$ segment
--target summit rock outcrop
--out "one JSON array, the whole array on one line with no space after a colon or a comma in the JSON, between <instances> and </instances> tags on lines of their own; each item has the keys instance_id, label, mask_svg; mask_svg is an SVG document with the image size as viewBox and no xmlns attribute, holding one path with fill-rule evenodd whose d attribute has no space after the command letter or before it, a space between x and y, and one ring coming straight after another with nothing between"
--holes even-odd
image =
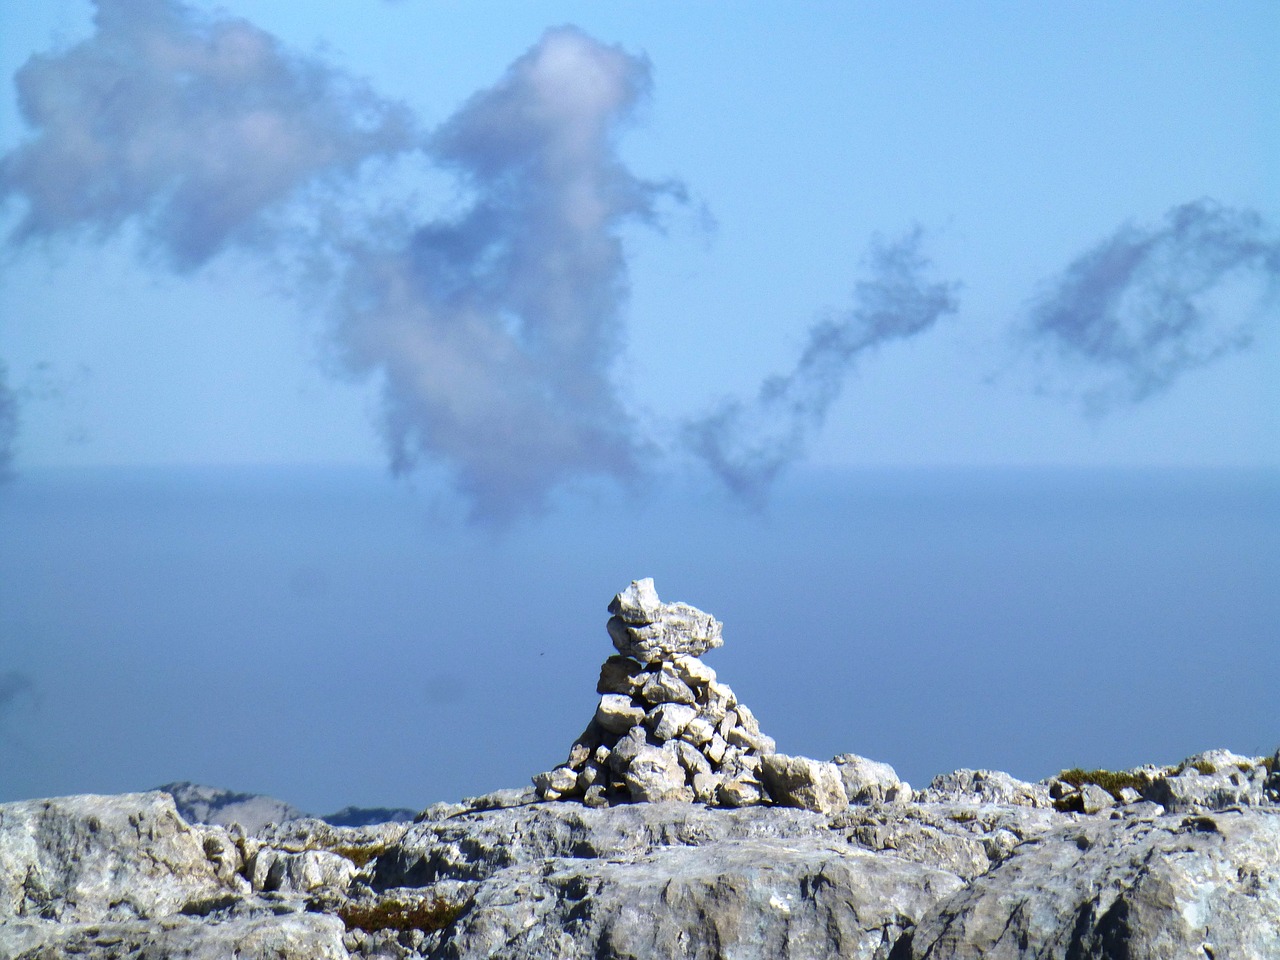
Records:
<instances>
[{"instance_id":1,"label":"summit rock outcrop","mask_svg":"<svg viewBox=\"0 0 1280 960\"><path fill-rule=\"evenodd\" d=\"M723 644L723 625L710 614L684 603L663 603L650 578L634 581L610 601L607 630L617 652L602 664L597 689L600 698L593 717L571 748L564 764L533 778L540 799L576 799L598 808L624 802L695 801L713 806L744 807L772 801L768 779L780 785L779 796L795 796L800 806L847 804L838 772L832 767L818 793L799 783L811 771L803 757L790 765L767 759L775 753L775 740L763 733L754 714L700 657Z\"/></svg>"}]
</instances>

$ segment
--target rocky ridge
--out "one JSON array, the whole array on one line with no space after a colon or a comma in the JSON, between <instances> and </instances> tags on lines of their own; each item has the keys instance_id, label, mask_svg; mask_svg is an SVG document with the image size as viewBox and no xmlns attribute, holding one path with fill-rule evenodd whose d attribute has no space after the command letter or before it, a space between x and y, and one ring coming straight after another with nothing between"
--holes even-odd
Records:
<instances>
[{"instance_id":1,"label":"rocky ridge","mask_svg":"<svg viewBox=\"0 0 1280 960\"><path fill-rule=\"evenodd\" d=\"M987 770L954 770L915 792L888 765L847 753L825 763L740 747L758 760L758 801L736 806L716 795L692 802L690 769L670 770L670 797L646 802L609 760L638 724L649 747L665 753L684 731L663 738L649 713L677 700L646 700L643 687L681 657L698 658L721 637L716 622L690 607L676 612L695 626L673 630L660 618L610 629L646 679L638 688L646 719L607 737L599 804L540 775L535 786L427 808L412 822L346 827L306 818L249 829L187 822L168 793L65 797L0 805L0 960L164 958L472 960L637 960L651 957L906 960L1033 958L1076 960L1141 957L1280 958L1280 759L1214 750L1171 764L1123 771L1069 770L1035 784ZM699 711L711 700L712 678L688 685ZM635 606L654 610L640 581Z\"/></svg>"},{"instance_id":2,"label":"rocky ridge","mask_svg":"<svg viewBox=\"0 0 1280 960\"><path fill-rule=\"evenodd\" d=\"M244 830L254 832L270 824L311 817L287 802L266 795L240 792L182 781L166 784L155 789L173 796L178 813L189 823L229 826L239 824ZM399 821L411 822L419 811L400 808L367 808L348 806L334 813L314 818L339 826L360 826Z\"/></svg>"},{"instance_id":3,"label":"rocky ridge","mask_svg":"<svg viewBox=\"0 0 1280 960\"><path fill-rule=\"evenodd\" d=\"M532 788L433 805L416 822L345 828L306 818L254 831L186 823L166 793L71 797L0 805L0 957L4 960L164 958L475 960L484 956L522 960L650 957L929 960L972 958L1280 957L1280 808L1275 799L1277 758L1250 758L1213 750L1172 766L1140 768L1111 776L1149 779L1148 796L1164 794L1172 805L1114 795L1096 813L1077 810L1065 780L1026 783L997 772L965 770L943 775L907 798L858 800L833 813L768 804L729 809L681 801L590 806L540 799Z\"/></svg>"}]
</instances>

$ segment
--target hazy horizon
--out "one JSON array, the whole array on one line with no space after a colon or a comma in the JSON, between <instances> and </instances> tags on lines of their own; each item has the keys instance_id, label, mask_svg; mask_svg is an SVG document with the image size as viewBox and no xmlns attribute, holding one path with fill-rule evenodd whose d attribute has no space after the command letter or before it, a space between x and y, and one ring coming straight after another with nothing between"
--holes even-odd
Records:
<instances>
[{"instance_id":1,"label":"hazy horizon","mask_svg":"<svg viewBox=\"0 0 1280 960\"><path fill-rule=\"evenodd\" d=\"M755 711L782 751L821 757L852 751L891 763L916 786L953 767L997 768L1034 780L1066 767L1171 762L1212 746L1268 754L1278 747L1269 682L1280 662L1273 631L1280 617L1279 473L1253 470L810 470L788 480L765 512L742 510L703 489L634 503L616 495L482 537L461 520L443 521L418 492L369 469L32 470L0 492L0 631L21 641L5 647L0 674L22 679L0 706L0 801L77 792L124 792L181 779L272 795L317 814L350 804L415 807L523 783L561 758L594 711L596 670L612 649L604 628L607 601L632 578L654 575L661 596L702 606L725 622L726 645L706 659Z\"/></svg>"}]
</instances>

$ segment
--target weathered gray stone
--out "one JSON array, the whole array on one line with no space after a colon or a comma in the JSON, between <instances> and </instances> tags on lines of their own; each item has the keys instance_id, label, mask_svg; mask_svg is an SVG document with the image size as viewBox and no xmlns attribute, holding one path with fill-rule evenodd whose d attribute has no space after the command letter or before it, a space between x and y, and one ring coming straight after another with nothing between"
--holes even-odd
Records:
<instances>
[{"instance_id":1,"label":"weathered gray stone","mask_svg":"<svg viewBox=\"0 0 1280 960\"><path fill-rule=\"evenodd\" d=\"M922 802L946 802L978 799L990 803L1021 805L1036 807L1052 807L1053 803L1048 785L1027 783L1000 771L962 769L936 776L916 798Z\"/></svg>"},{"instance_id":2,"label":"weathered gray stone","mask_svg":"<svg viewBox=\"0 0 1280 960\"><path fill-rule=\"evenodd\" d=\"M564 794L575 788L578 773L566 765L552 769L546 776L546 788Z\"/></svg>"},{"instance_id":3,"label":"weathered gray stone","mask_svg":"<svg viewBox=\"0 0 1280 960\"><path fill-rule=\"evenodd\" d=\"M706 804L711 804L716 802L718 791L723 779L718 775L710 771L695 773L690 780L690 784L694 792L695 801Z\"/></svg>"},{"instance_id":4,"label":"weathered gray stone","mask_svg":"<svg viewBox=\"0 0 1280 960\"><path fill-rule=\"evenodd\" d=\"M252 835L181 823L162 794L78 798L0 805L0 958L30 960L154 958L274 960L551 959L653 956L894 960L1106 960L1113 957L1280 957L1280 812L1272 803L1173 815L1147 800L1090 814L990 799L997 792L1022 802L1026 795L997 776L954 775L937 785L956 798L925 803L870 801L830 815L768 804L752 766L762 773L769 759L738 753L731 778L697 771L694 745L678 738L659 750L639 726L619 741L621 756L647 761L666 755L667 776L684 780L679 794L722 806L667 802L607 805L624 787L592 783L579 804L535 802L533 789L503 791L425 811L420 823L341 829L316 820L292 820ZM337 914L351 907L437 901L460 909L458 919L441 931L345 929ZM1183 767L1153 768L1149 781L1265 780L1262 763L1217 766L1191 776ZM576 776L596 763L597 749Z\"/></svg>"},{"instance_id":5,"label":"weathered gray stone","mask_svg":"<svg viewBox=\"0 0 1280 960\"><path fill-rule=\"evenodd\" d=\"M696 696L690 687L678 677L669 665L663 664L660 669L648 675L640 693L641 698L649 704L656 705L666 703L695 704Z\"/></svg>"},{"instance_id":6,"label":"weathered gray stone","mask_svg":"<svg viewBox=\"0 0 1280 960\"><path fill-rule=\"evenodd\" d=\"M628 624L648 624L656 622L660 618L664 606L657 593L652 578L644 578L632 582L628 587L616 595L607 607L609 612Z\"/></svg>"},{"instance_id":7,"label":"weathered gray stone","mask_svg":"<svg viewBox=\"0 0 1280 960\"><path fill-rule=\"evenodd\" d=\"M1210 773L1201 773L1193 766L1188 765L1175 775L1159 778L1141 790L1145 799L1163 805L1168 812L1214 811L1236 806L1254 806L1267 802L1264 782L1233 766L1227 766Z\"/></svg>"},{"instance_id":8,"label":"weathered gray stone","mask_svg":"<svg viewBox=\"0 0 1280 960\"><path fill-rule=\"evenodd\" d=\"M565 766L571 767L576 770L581 768L592 755L592 748L585 743L580 741L571 747Z\"/></svg>"},{"instance_id":9,"label":"weathered gray stone","mask_svg":"<svg viewBox=\"0 0 1280 960\"><path fill-rule=\"evenodd\" d=\"M676 753L681 765L691 777L700 774L710 775L712 772L710 763L702 753L697 748L685 741L675 741Z\"/></svg>"},{"instance_id":10,"label":"weathered gray stone","mask_svg":"<svg viewBox=\"0 0 1280 960\"><path fill-rule=\"evenodd\" d=\"M644 667L632 658L620 656L610 656L602 665L597 686L597 694L623 694L630 696L637 693L644 680Z\"/></svg>"},{"instance_id":11,"label":"weathered gray stone","mask_svg":"<svg viewBox=\"0 0 1280 960\"><path fill-rule=\"evenodd\" d=\"M775 754L761 757L760 777L773 800L782 805L799 807L827 815L843 812L848 805L848 800L838 766L804 757Z\"/></svg>"},{"instance_id":12,"label":"weathered gray stone","mask_svg":"<svg viewBox=\"0 0 1280 960\"><path fill-rule=\"evenodd\" d=\"M892 766L853 754L846 753L835 757L833 761L837 766L850 803L860 804L882 802L906 801L912 799L911 786L900 780Z\"/></svg>"},{"instance_id":13,"label":"weathered gray stone","mask_svg":"<svg viewBox=\"0 0 1280 960\"><path fill-rule=\"evenodd\" d=\"M893 956L911 960L999 960L1028 957L1056 960L1122 957L1267 958L1280 956L1280 816L1245 809L1207 815L1136 818L1086 817L1020 845L1008 859L929 911Z\"/></svg>"},{"instance_id":14,"label":"weathered gray stone","mask_svg":"<svg viewBox=\"0 0 1280 960\"><path fill-rule=\"evenodd\" d=\"M717 672L697 657L689 656L677 656L671 661L677 676L692 687L704 686L716 680Z\"/></svg>"},{"instance_id":15,"label":"weathered gray stone","mask_svg":"<svg viewBox=\"0 0 1280 960\"><path fill-rule=\"evenodd\" d=\"M713 764L718 765L722 764L728 750L728 743L717 733L713 734L711 739L703 748L703 752Z\"/></svg>"},{"instance_id":16,"label":"weathered gray stone","mask_svg":"<svg viewBox=\"0 0 1280 960\"><path fill-rule=\"evenodd\" d=\"M27 960L57 960L74 957L78 960L116 960L120 958L154 958L166 960L299 960L349 960L351 955L344 945L344 924L337 916L302 912L281 914L264 910L262 915L226 918L213 922L198 916L174 916L159 920L62 924L43 921L19 921L0 926L0 957Z\"/></svg>"},{"instance_id":17,"label":"weathered gray stone","mask_svg":"<svg viewBox=\"0 0 1280 960\"><path fill-rule=\"evenodd\" d=\"M189 825L179 817L170 794L156 792L115 796L73 796L0 805L0 922L25 917L71 922L100 922L174 915L189 901L248 893L248 883L234 870L226 869L229 856L239 864L235 846L221 827Z\"/></svg>"},{"instance_id":18,"label":"weathered gray stone","mask_svg":"<svg viewBox=\"0 0 1280 960\"><path fill-rule=\"evenodd\" d=\"M322 892L345 894L357 872L354 863L346 857L324 850L305 850L298 852L289 852L265 846L254 855L248 867L249 880L255 892L279 892L303 894Z\"/></svg>"},{"instance_id":19,"label":"weathered gray stone","mask_svg":"<svg viewBox=\"0 0 1280 960\"><path fill-rule=\"evenodd\" d=\"M1041 835L1059 826L1065 817L1051 809L993 805L971 801L940 804L916 804L907 802L857 805L829 818L831 829L845 835L850 842L867 848L949 871L966 880L982 875L1010 854L1017 844Z\"/></svg>"},{"instance_id":20,"label":"weathered gray stone","mask_svg":"<svg viewBox=\"0 0 1280 960\"><path fill-rule=\"evenodd\" d=\"M623 773L633 760L648 743L648 736L645 727L638 724L630 729L614 746L610 754L608 761L610 769L619 774Z\"/></svg>"},{"instance_id":21,"label":"weathered gray stone","mask_svg":"<svg viewBox=\"0 0 1280 960\"><path fill-rule=\"evenodd\" d=\"M630 696L623 694L604 694L601 698L594 717L596 723L604 730L617 735L625 734L630 728L644 720L646 712L644 706L634 701Z\"/></svg>"},{"instance_id":22,"label":"weathered gray stone","mask_svg":"<svg viewBox=\"0 0 1280 960\"><path fill-rule=\"evenodd\" d=\"M694 716L684 727L681 736L688 741L696 746L701 746L709 742L716 732L714 726L701 716Z\"/></svg>"},{"instance_id":23,"label":"weathered gray stone","mask_svg":"<svg viewBox=\"0 0 1280 960\"><path fill-rule=\"evenodd\" d=\"M705 701L701 703L701 714L705 717L714 725L718 725L723 722L729 711L738 703L735 694L728 685L718 681L712 681L707 685Z\"/></svg>"},{"instance_id":24,"label":"weathered gray stone","mask_svg":"<svg viewBox=\"0 0 1280 960\"><path fill-rule=\"evenodd\" d=\"M734 726L727 734L727 742L733 746L762 755L775 753L776 745L774 739L758 732L753 734L741 726Z\"/></svg>"},{"instance_id":25,"label":"weathered gray stone","mask_svg":"<svg viewBox=\"0 0 1280 960\"><path fill-rule=\"evenodd\" d=\"M1115 798L1106 790L1094 784L1085 784L1080 791L1080 810L1086 814L1096 814L1115 805Z\"/></svg>"},{"instance_id":26,"label":"weathered gray stone","mask_svg":"<svg viewBox=\"0 0 1280 960\"><path fill-rule=\"evenodd\" d=\"M482 958L589 960L596 958L732 958L736 960L825 960L835 957L869 960L884 958L902 930L940 896L957 888L959 881L944 872L812 838L781 844L759 840L705 842L696 847L665 845L635 859L562 860L511 868L477 888L472 902L436 955L443 960L478 960Z\"/></svg>"},{"instance_id":27,"label":"weathered gray stone","mask_svg":"<svg viewBox=\"0 0 1280 960\"><path fill-rule=\"evenodd\" d=\"M730 778L724 778L717 789L716 800L724 806L735 808L748 807L765 803L769 798L762 782L753 776L744 773Z\"/></svg>"},{"instance_id":28,"label":"weathered gray stone","mask_svg":"<svg viewBox=\"0 0 1280 960\"><path fill-rule=\"evenodd\" d=\"M695 708L686 704L669 702L661 704L650 711L646 718L646 723L655 739L662 741L672 740L680 735L690 721L697 717Z\"/></svg>"},{"instance_id":29,"label":"weathered gray stone","mask_svg":"<svg viewBox=\"0 0 1280 960\"><path fill-rule=\"evenodd\" d=\"M734 711L737 717L736 725L750 734L755 735L759 735L761 731L760 726L752 711L744 703L739 703L735 706Z\"/></svg>"},{"instance_id":30,"label":"weathered gray stone","mask_svg":"<svg viewBox=\"0 0 1280 960\"><path fill-rule=\"evenodd\" d=\"M692 793L685 790L685 772L674 751L646 745L639 750L622 775L633 800L643 802L658 802L672 800L692 800Z\"/></svg>"},{"instance_id":31,"label":"weathered gray stone","mask_svg":"<svg viewBox=\"0 0 1280 960\"><path fill-rule=\"evenodd\" d=\"M669 661L678 656L697 657L708 650L722 645L722 625L708 614L684 603L663 603L658 600L651 578L634 582L610 602L609 609L614 615L607 624L609 634L619 653L645 663Z\"/></svg>"}]
</instances>

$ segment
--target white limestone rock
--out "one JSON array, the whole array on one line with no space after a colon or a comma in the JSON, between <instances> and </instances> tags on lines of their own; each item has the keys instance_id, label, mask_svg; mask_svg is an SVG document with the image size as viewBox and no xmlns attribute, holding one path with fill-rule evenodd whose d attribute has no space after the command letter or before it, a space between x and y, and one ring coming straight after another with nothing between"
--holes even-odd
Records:
<instances>
[{"instance_id":1,"label":"white limestone rock","mask_svg":"<svg viewBox=\"0 0 1280 960\"><path fill-rule=\"evenodd\" d=\"M553 792L559 796L566 794L575 789L579 774L570 767L562 766L534 777L534 786L544 797Z\"/></svg>"},{"instance_id":2,"label":"white limestone rock","mask_svg":"<svg viewBox=\"0 0 1280 960\"><path fill-rule=\"evenodd\" d=\"M700 747L710 742L716 732L715 727L701 715L695 715L684 727L681 736L694 745Z\"/></svg>"},{"instance_id":3,"label":"white limestone rock","mask_svg":"<svg viewBox=\"0 0 1280 960\"><path fill-rule=\"evenodd\" d=\"M641 802L659 802L673 800L692 800L692 790L686 792L684 771L674 750L645 745L639 749L621 776L630 791L632 799Z\"/></svg>"},{"instance_id":4,"label":"white limestone rock","mask_svg":"<svg viewBox=\"0 0 1280 960\"><path fill-rule=\"evenodd\" d=\"M892 766L850 753L836 756L833 761L838 768L850 803L859 804L904 801L913 799L910 785L901 780Z\"/></svg>"},{"instance_id":5,"label":"white limestone rock","mask_svg":"<svg viewBox=\"0 0 1280 960\"><path fill-rule=\"evenodd\" d=\"M776 748L774 739L758 732L753 734L741 726L735 726L728 731L726 739L729 744L762 756L774 753Z\"/></svg>"},{"instance_id":6,"label":"white limestone rock","mask_svg":"<svg viewBox=\"0 0 1280 960\"><path fill-rule=\"evenodd\" d=\"M829 816L844 811L849 803L839 768L834 764L802 757L774 753L760 758L760 776L770 795L776 803L812 810Z\"/></svg>"},{"instance_id":7,"label":"white limestone rock","mask_svg":"<svg viewBox=\"0 0 1280 960\"><path fill-rule=\"evenodd\" d=\"M723 645L722 624L710 615L685 603L662 603L658 598L651 578L633 582L628 588L617 595L608 607L613 616L608 622L608 632L619 653L645 663L668 662L679 655L697 657L709 650Z\"/></svg>"},{"instance_id":8,"label":"white limestone rock","mask_svg":"<svg viewBox=\"0 0 1280 960\"><path fill-rule=\"evenodd\" d=\"M634 701L630 696L623 694L606 694L602 696L594 716L595 721L603 730L620 735L625 733L632 727L642 722L647 714L643 705Z\"/></svg>"},{"instance_id":9,"label":"white limestone rock","mask_svg":"<svg viewBox=\"0 0 1280 960\"><path fill-rule=\"evenodd\" d=\"M680 738L658 748L638 726L616 742L571 754L611 778L613 755L665 767L664 782L681 778L680 801L606 805L620 787L594 782L580 803L538 803L533 789L509 790L429 809L416 824L341 829L317 820L294 820L252 834L184 824L162 793L0 804L0 958L103 960L149 957L183 960L482 960L586 960L598 957L732 956L737 960L970 960L1012 957L1280 957L1280 817L1271 802L1173 814L1146 800L1085 815L1033 804L1001 775L947 775L928 802L863 803L832 815L770 804L761 776L771 760L736 751L721 771L701 772L693 745ZM442 930L345 930L341 916L354 904L432 903L437 897L457 907L457 917ZM1150 768L1149 782L1265 781L1269 769L1260 762L1215 766L1192 774L1178 767Z\"/></svg>"},{"instance_id":10,"label":"white limestone rock","mask_svg":"<svg viewBox=\"0 0 1280 960\"><path fill-rule=\"evenodd\" d=\"M707 758L695 747L686 741L681 740L675 742L677 756L682 766L687 772L690 778L694 777L699 774L712 774L711 766Z\"/></svg>"},{"instance_id":11,"label":"white limestone rock","mask_svg":"<svg viewBox=\"0 0 1280 960\"><path fill-rule=\"evenodd\" d=\"M929 910L916 927L894 950L895 960L981 960L987 958L1032 956L1054 960L1082 957L1270 958L1280 956L1280 886L1275 869L1280 860L1280 818L1245 807L1219 813L1194 815L1101 816L1066 819L1057 828L1019 846L1005 860Z\"/></svg>"},{"instance_id":12,"label":"white limestone rock","mask_svg":"<svg viewBox=\"0 0 1280 960\"><path fill-rule=\"evenodd\" d=\"M262 909L244 917L218 917L216 922L201 916L176 916L154 921L140 920L67 924L37 921L18 921L0 926L0 957L27 960L121 960L125 958L169 960L350 960L353 956L345 946L345 925L337 916L297 911L282 913Z\"/></svg>"},{"instance_id":13,"label":"white limestone rock","mask_svg":"<svg viewBox=\"0 0 1280 960\"><path fill-rule=\"evenodd\" d=\"M722 764L727 753L728 749L728 743L717 733L713 734L711 740L702 747L704 753L712 764L718 766Z\"/></svg>"},{"instance_id":14,"label":"white limestone rock","mask_svg":"<svg viewBox=\"0 0 1280 960\"><path fill-rule=\"evenodd\" d=\"M697 656L676 656L671 662L677 676L692 687L702 687L716 680L717 675L715 670L701 661Z\"/></svg>"},{"instance_id":15,"label":"white limestone rock","mask_svg":"<svg viewBox=\"0 0 1280 960\"><path fill-rule=\"evenodd\" d=\"M713 724L718 725L723 722L729 711L737 705L736 695L728 685L717 681L712 681L707 684L705 699L699 701L701 708L701 714Z\"/></svg>"},{"instance_id":16,"label":"white limestone rock","mask_svg":"<svg viewBox=\"0 0 1280 960\"><path fill-rule=\"evenodd\" d=\"M118 920L169 916L178 912L189 902L247 893L249 884L237 873L240 865L236 845L222 827L188 825L178 814L171 794L158 792L112 796L87 795L0 804L0 925L13 918L36 917L65 922Z\"/></svg>"},{"instance_id":17,"label":"white limestone rock","mask_svg":"<svg viewBox=\"0 0 1280 960\"><path fill-rule=\"evenodd\" d=\"M768 801L769 796L762 782L748 773L743 773L731 778L723 778L717 789L716 798L719 804L732 808L741 808L763 804Z\"/></svg>"},{"instance_id":18,"label":"white limestone rock","mask_svg":"<svg viewBox=\"0 0 1280 960\"><path fill-rule=\"evenodd\" d=\"M628 587L616 595L609 604L608 611L627 624L650 624L656 622L661 616L664 606L658 595L652 578L645 578L631 582Z\"/></svg>"},{"instance_id":19,"label":"white limestone rock","mask_svg":"<svg viewBox=\"0 0 1280 960\"><path fill-rule=\"evenodd\" d=\"M648 674L639 695L646 702L652 705L667 703L692 704L697 703L697 698L692 689L678 677L670 665L664 663L658 670Z\"/></svg>"},{"instance_id":20,"label":"white limestone rock","mask_svg":"<svg viewBox=\"0 0 1280 960\"><path fill-rule=\"evenodd\" d=\"M682 733L690 721L696 718L696 711L694 707L676 702L667 702L659 705L649 712L645 721L655 739L663 742L674 739Z\"/></svg>"},{"instance_id":21,"label":"white limestone rock","mask_svg":"<svg viewBox=\"0 0 1280 960\"><path fill-rule=\"evenodd\" d=\"M326 850L307 850L292 852L264 846L253 857L248 868L249 880L255 892L309 894L323 892L334 894L345 894L357 872L355 864L346 857Z\"/></svg>"},{"instance_id":22,"label":"white limestone rock","mask_svg":"<svg viewBox=\"0 0 1280 960\"><path fill-rule=\"evenodd\" d=\"M919 793L916 799L922 802L943 802L976 799L991 803L1023 805L1034 807L1053 807L1053 800L1046 784L1024 782L1002 771L961 769L934 777L927 788Z\"/></svg>"}]
</instances>

